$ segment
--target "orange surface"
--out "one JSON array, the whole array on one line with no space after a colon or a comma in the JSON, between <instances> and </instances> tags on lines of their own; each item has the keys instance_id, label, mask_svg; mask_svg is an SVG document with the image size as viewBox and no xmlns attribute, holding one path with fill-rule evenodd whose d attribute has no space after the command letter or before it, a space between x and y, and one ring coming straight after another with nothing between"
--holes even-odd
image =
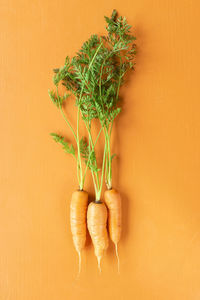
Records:
<instances>
[{"instance_id":1,"label":"orange surface","mask_svg":"<svg viewBox=\"0 0 200 300\"><path fill-rule=\"evenodd\" d=\"M199 187L200 171L200 98L199 79L200 75L199 36L200 21L199 14L200 6L199 1L176 0L160 1L153 0L95 1L48 1L2 0L0 7L0 49L1 135L0 222L0 300L92 300L112 299L117 300L200 300L200 191ZM138 50L136 71L131 77L130 83L123 89L124 101L123 111L114 128L114 149L118 156L114 164L114 186L120 190L123 200L123 233L119 248L121 263L121 274L117 275L117 267L113 244L110 245L102 263L102 276L98 272L97 265L90 239L83 254L83 269L79 281L75 280L78 259L72 243L69 222L69 202L72 192L77 188L76 169L73 159L65 154L50 138L49 132L56 131L64 133L70 138L72 137L59 113L49 99L47 91L52 85L52 68L61 66L67 54L72 55L92 33L105 33L103 15L109 15L114 7L127 18L129 23L134 26ZM92 198L94 193L89 178L86 184ZM75 114L69 115L73 123Z\"/></svg>"}]
</instances>

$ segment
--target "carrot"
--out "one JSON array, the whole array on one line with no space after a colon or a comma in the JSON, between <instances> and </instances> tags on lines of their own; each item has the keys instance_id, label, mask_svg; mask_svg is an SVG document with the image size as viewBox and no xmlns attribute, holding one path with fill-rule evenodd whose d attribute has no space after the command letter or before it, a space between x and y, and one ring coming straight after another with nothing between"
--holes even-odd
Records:
<instances>
[{"instance_id":1,"label":"carrot","mask_svg":"<svg viewBox=\"0 0 200 300\"><path fill-rule=\"evenodd\" d=\"M78 253L79 257L79 270L78 275L80 274L81 268L81 250L84 248L86 240L86 218L88 202L88 193L82 190L76 190L72 195L70 207L70 218L72 237L73 237L73 241L75 248Z\"/></svg>"},{"instance_id":2,"label":"carrot","mask_svg":"<svg viewBox=\"0 0 200 300\"><path fill-rule=\"evenodd\" d=\"M105 191L104 195L105 199L105 202L108 208L108 224L109 234L111 239L115 245L116 254L118 262L118 273L119 271L119 262L118 247L118 243L120 239L121 233L121 198L119 193L114 189L110 189L110 190Z\"/></svg>"},{"instance_id":3,"label":"carrot","mask_svg":"<svg viewBox=\"0 0 200 300\"><path fill-rule=\"evenodd\" d=\"M89 232L94 246L95 252L95 254L97 258L99 271L101 272L101 265L100 265L103 254L106 249L107 249L108 245L108 240L107 227L106 229L107 223L107 209L104 203L100 201L98 202L91 202L88 207L87 218L87 223Z\"/></svg>"}]
</instances>

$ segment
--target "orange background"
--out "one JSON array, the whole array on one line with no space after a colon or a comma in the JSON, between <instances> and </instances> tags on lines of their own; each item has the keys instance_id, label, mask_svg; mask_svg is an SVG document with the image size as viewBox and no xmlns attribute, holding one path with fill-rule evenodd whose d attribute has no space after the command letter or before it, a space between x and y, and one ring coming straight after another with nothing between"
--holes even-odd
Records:
<instances>
[{"instance_id":1,"label":"orange background","mask_svg":"<svg viewBox=\"0 0 200 300\"><path fill-rule=\"evenodd\" d=\"M1 125L0 232L0 300L72 300L77 299L156 300L200 300L200 193L199 189L200 165L200 91L199 87L200 67L199 47L200 7L199 1L172 0L164 1L132 0L116 1L48 1L2 0L1 5L0 26L1 30L0 41L1 60L0 65ZM77 256L72 243L69 222L69 203L72 192L77 188L76 167L72 158L64 153L52 140L48 133L53 131L63 133L71 139L71 135L59 113L49 99L47 91L52 87L52 68L62 66L66 55L74 55L84 41L93 33L105 33L104 15L110 15L113 8L117 9L121 15L126 16L136 35L138 52L136 70L123 90L124 100L123 112L115 124L113 149L118 156L114 164L114 173L113 184L121 192L123 199L123 233L119 248L122 274L118 275L113 245L110 245L102 263L102 275L99 275L92 245L89 237L83 255L82 273L79 280L75 280L77 269ZM92 198L93 189L88 178L87 186ZM75 115L71 114L69 120L74 121Z\"/></svg>"}]
</instances>

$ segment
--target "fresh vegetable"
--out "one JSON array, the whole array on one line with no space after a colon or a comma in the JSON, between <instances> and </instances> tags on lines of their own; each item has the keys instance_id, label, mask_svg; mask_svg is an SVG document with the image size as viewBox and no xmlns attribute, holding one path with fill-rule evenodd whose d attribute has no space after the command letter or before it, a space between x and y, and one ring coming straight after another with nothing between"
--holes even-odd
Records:
<instances>
[{"instance_id":1,"label":"fresh vegetable","mask_svg":"<svg viewBox=\"0 0 200 300\"><path fill-rule=\"evenodd\" d=\"M105 199L105 202L108 208L109 213L108 214L108 224L109 234L111 239L115 245L116 254L118 262L118 273L119 271L119 264L118 247L118 243L120 239L121 233L121 198L119 193L114 189L110 189L110 190L105 191L104 195Z\"/></svg>"},{"instance_id":2,"label":"fresh vegetable","mask_svg":"<svg viewBox=\"0 0 200 300\"><path fill-rule=\"evenodd\" d=\"M100 263L104 252L107 248L108 247L108 243L107 224L107 209L104 203L102 202L91 202L88 207L87 218L87 223L89 232L94 246L95 252L96 257L97 257L99 270L101 273L101 268Z\"/></svg>"},{"instance_id":3,"label":"fresh vegetable","mask_svg":"<svg viewBox=\"0 0 200 300\"><path fill-rule=\"evenodd\" d=\"M81 250L84 248L86 240L86 228L87 230L86 223L86 217L88 202L88 194L87 192L78 190L73 193L72 196L70 207L70 216L71 230L74 244L79 256L79 270L78 275L80 274L81 268Z\"/></svg>"}]
</instances>

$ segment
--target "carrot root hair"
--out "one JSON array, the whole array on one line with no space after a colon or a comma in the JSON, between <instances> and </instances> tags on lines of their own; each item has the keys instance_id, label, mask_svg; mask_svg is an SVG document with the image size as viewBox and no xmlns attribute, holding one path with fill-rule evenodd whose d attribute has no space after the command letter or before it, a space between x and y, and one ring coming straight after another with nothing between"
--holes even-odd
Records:
<instances>
[{"instance_id":1,"label":"carrot root hair","mask_svg":"<svg viewBox=\"0 0 200 300\"><path fill-rule=\"evenodd\" d=\"M120 274L120 261L118 251L118 246L116 242L115 244L115 250L117 259L118 269L118 274Z\"/></svg>"},{"instance_id":2,"label":"carrot root hair","mask_svg":"<svg viewBox=\"0 0 200 300\"><path fill-rule=\"evenodd\" d=\"M76 278L78 279L80 277L81 269L81 253L82 252L78 251L79 260L78 267L78 273Z\"/></svg>"},{"instance_id":3,"label":"carrot root hair","mask_svg":"<svg viewBox=\"0 0 200 300\"><path fill-rule=\"evenodd\" d=\"M98 263L98 267L100 274L102 272L101 267L101 257L99 255L97 258Z\"/></svg>"}]
</instances>

